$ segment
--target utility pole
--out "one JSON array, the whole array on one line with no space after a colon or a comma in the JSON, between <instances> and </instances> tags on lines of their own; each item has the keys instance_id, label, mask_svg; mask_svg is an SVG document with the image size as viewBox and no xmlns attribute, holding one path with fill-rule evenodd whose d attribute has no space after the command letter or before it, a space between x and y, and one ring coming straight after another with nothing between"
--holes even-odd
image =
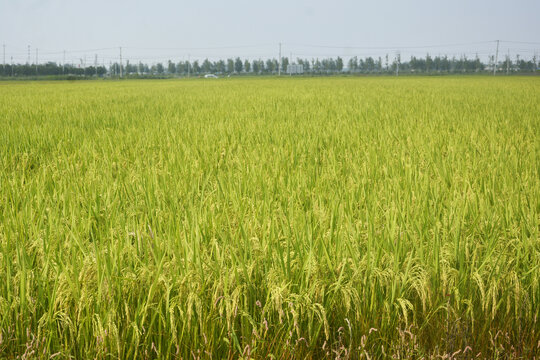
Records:
<instances>
[{"instance_id":1,"label":"utility pole","mask_svg":"<svg viewBox=\"0 0 540 360\"><path fill-rule=\"evenodd\" d=\"M496 51L494 67L493 71L493 75L495 75L496 74L498 58L499 46L499 42L501 41L497 40L496 39L497 44Z\"/></svg>"},{"instance_id":2,"label":"utility pole","mask_svg":"<svg viewBox=\"0 0 540 360\"><path fill-rule=\"evenodd\" d=\"M11 56L11 74L12 78L14 74L13 57L14 56Z\"/></svg>"},{"instance_id":3,"label":"utility pole","mask_svg":"<svg viewBox=\"0 0 540 360\"><path fill-rule=\"evenodd\" d=\"M98 75L98 56L99 55L95 54L95 60L94 64L95 68L95 74L97 78Z\"/></svg>"},{"instance_id":4,"label":"utility pole","mask_svg":"<svg viewBox=\"0 0 540 360\"><path fill-rule=\"evenodd\" d=\"M36 65L35 63L36 69L36 75L38 75L38 48L36 48Z\"/></svg>"},{"instance_id":5,"label":"utility pole","mask_svg":"<svg viewBox=\"0 0 540 360\"><path fill-rule=\"evenodd\" d=\"M281 74L282 57L281 53L282 47L281 41L279 44L279 53L278 70L278 76L282 75Z\"/></svg>"},{"instance_id":6,"label":"utility pole","mask_svg":"<svg viewBox=\"0 0 540 360\"><path fill-rule=\"evenodd\" d=\"M64 49L63 54L63 58L62 71L63 76L65 73L65 58L66 52Z\"/></svg>"},{"instance_id":7,"label":"utility pole","mask_svg":"<svg viewBox=\"0 0 540 360\"><path fill-rule=\"evenodd\" d=\"M187 70L187 76L189 79L190 75L190 54L188 54Z\"/></svg>"},{"instance_id":8,"label":"utility pole","mask_svg":"<svg viewBox=\"0 0 540 360\"><path fill-rule=\"evenodd\" d=\"M30 46L29 44L27 49L28 49L27 65L29 65L31 60L30 51Z\"/></svg>"},{"instance_id":9,"label":"utility pole","mask_svg":"<svg viewBox=\"0 0 540 360\"><path fill-rule=\"evenodd\" d=\"M123 75L122 66L122 49L120 46L119 50L120 50L119 56L120 54L120 79Z\"/></svg>"},{"instance_id":10,"label":"utility pole","mask_svg":"<svg viewBox=\"0 0 540 360\"><path fill-rule=\"evenodd\" d=\"M3 72L5 76L5 66L6 68L5 59L5 50L6 46L7 45L3 44Z\"/></svg>"}]
</instances>

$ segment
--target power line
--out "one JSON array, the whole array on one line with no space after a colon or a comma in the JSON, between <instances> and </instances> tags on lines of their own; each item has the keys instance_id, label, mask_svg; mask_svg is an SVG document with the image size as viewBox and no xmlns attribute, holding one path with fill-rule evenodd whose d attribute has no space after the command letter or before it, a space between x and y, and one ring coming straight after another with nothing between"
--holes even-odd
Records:
<instances>
[{"instance_id":1,"label":"power line","mask_svg":"<svg viewBox=\"0 0 540 360\"><path fill-rule=\"evenodd\" d=\"M206 50L229 49L253 48L262 47L266 47L275 46L275 44L260 44L256 45L251 45L229 46L224 46L202 47L165 47L161 48L157 47L158 48L148 47L123 47L127 49L140 50L191 50L189 51L198 50Z\"/></svg>"},{"instance_id":2,"label":"power line","mask_svg":"<svg viewBox=\"0 0 540 360\"><path fill-rule=\"evenodd\" d=\"M62 54L64 51L69 54L76 53L94 52L101 51L111 50L118 49L115 47L110 47L106 48L96 48L90 49L72 50L52 51L42 52L42 54L53 55L58 54Z\"/></svg>"},{"instance_id":3,"label":"power line","mask_svg":"<svg viewBox=\"0 0 540 360\"><path fill-rule=\"evenodd\" d=\"M449 47L466 46L486 44L492 44L495 42L532 45L540 45L540 42L534 42L511 40L488 40L484 41L468 42L424 45L402 46L367 46L345 45L332 45L286 42L281 45L314 48L340 49L379 50L397 50L420 49L440 48ZM260 44L248 45L226 46L187 47L124 47L124 49L156 51L166 50L181 51L213 50L228 49L244 49L261 48L275 46L272 44ZM41 48L41 55L61 55L65 51L69 54L106 51L117 49L117 47L103 47L101 48L95 48L68 50L49 50ZM20 51L12 53L13 55L25 53L22 49L14 47L10 47Z\"/></svg>"},{"instance_id":4,"label":"power line","mask_svg":"<svg viewBox=\"0 0 540 360\"><path fill-rule=\"evenodd\" d=\"M403 50L410 49L431 48L446 47L450 47L471 45L486 44L493 43L493 41L481 41L477 42L462 43L446 44L429 45L413 46L388 46L384 47L376 46L347 46L325 45L304 44L298 43L286 43L286 45L293 46L298 46L318 48L325 48L348 49L355 49L378 50L394 50L398 49Z\"/></svg>"},{"instance_id":5,"label":"power line","mask_svg":"<svg viewBox=\"0 0 540 360\"><path fill-rule=\"evenodd\" d=\"M505 40L500 40L501 42L510 43L524 44L535 45L540 45L540 42L529 42L521 41Z\"/></svg>"}]
</instances>

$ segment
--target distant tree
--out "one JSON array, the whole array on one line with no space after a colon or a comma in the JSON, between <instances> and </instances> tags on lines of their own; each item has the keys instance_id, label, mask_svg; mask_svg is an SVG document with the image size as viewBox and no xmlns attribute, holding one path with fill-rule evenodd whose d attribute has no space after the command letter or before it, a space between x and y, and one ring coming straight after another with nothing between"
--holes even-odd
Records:
<instances>
[{"instance_id":1,"label":"distant tree","mask_svg":"<svg viewBox=\"0 0 540 360\"><path fill-rule=\"evenodd\" d=\"M136 71L134 67L134 66L129 63L129 60L126 60L126 66L124 66L124 74L131 74L135 72ZM91 74L94 70L92 66L92 69L87 69L87 72Z\"/></svg>"},{"instance_id":2,"label":"distant tree","mask_svg":"<svg viewBox=\"0 0 540 360\"><path fill-rule=\"evenodd\" d=\"M243 64L241 59L237 57L234 64L234 68L237 73L241 73L243 69Z\"/></svg>"},{"instance_id":3,"label":"distant tree","mask_svg":"<svg viewBox=\"0 0 540 360\"><path fill-rule=\"evenodd\" d=\"M201 70L198 60L195 60L192 64L192 72L195 74L199 74Z\"/></svg>"},{"instance_id":4,"label":"distant tree","mask_svg":"<svg viewBox=\"0 0 540 360\"><path fill-rule=\"evenodd\" d=\"M273 60L272 58L273 67L274 71L277 71L279 68L279 64L278 60L274 58Z\"/></svg>"},{"instance_id":5,"label":"distant tree","mask_svg":"<svg viewBox=\"0 0 540 360\"><path fill-rule=\"evenodd\" d=\"M412 55L408 65L411 71L418 72L425 72L426 70L426 60L425 60L421 58L417 58L413 56ZM405 67L405 63L402 67L403 70Z\"/></svg>"},{"instance_id":6,"label":"distant tree","mask_svg":"<svg viewBox=\"0 0 540 360\"><path fill-rule=\"evenodd\" d=\"M257 60L253 60L252 63L252 68L254 73L257 74L260 72L259 61Z\"/></svg>"},{"instance_id":7,"label":"distant tree","mask_svg":"<svg viewBox=\"0 0 540 360\"><path fill-rule=\"evenodd\" d=\"M397 54L395 58L394 57L394 61L392 64L392 71L396 71L398 69L398 65L400 69L403 70L402 66L401 65L401 54ZM366 67L370 67L368 66L367 65L367 58L366 60Z\"/></svg>"},{"instance_id":8,"label":"distant tree","mask_svg":"<svg viewBox=\"0 0 540 360\"><path fill-rule=\"evenodd\" d=\"M484 67L477 54L475 58L474 71L476 72L480 71L484 69Z\"/></svg>"},{"instance_id":9,"label":"distant tree","mask_svg":"<svg viewBox=\"0 0 540 360\"><path fill-rule=\"evenodd\" d=\"M449 72L450 70L450 62L447 56L445 55L441 60L441 71Z\"/></svg>"},{"instance_id":10,"label":"distant tree","mask_svg":"<svg viewBox=\"0 0 540 360\"><path fill-rule=\"evenodd\" d=\"M336 68L338 72L341 72L343 69L344 64L343 63L343 59L341 57L337 57L336 64Z\"/></svg>"},{"instance_id":11,"label":"distant tree","mask_svg":"<svg viewBox=\"0 0 540 360\"><path fill-rule=\"evenodd\" d=\"M350 58L348 64L348 69L350 72L354 72L357 70L358 66L358 61L357 56L353 56L355 57Z\"/></svg>"},{"instance_id":12,"label":"distant tree","mask_svg":"<svg viewBox=\"0 0 540 360\"><path fill-rule=\"evenodd\" d=\"M313 62L313 70L320 73L322 69L322 64L318 58Z\"/></svg>"},{"instance_id":13,"label":"distant tree","mask_svg":"<svg viewBox=\"0 0 540 360\"><path fill-rule=\"evenodd\" d=\"M213 64L207 59L205 59L202 64L202 72L205 73L210 73L212 72Z\"/></svg>"},{"instance_id":14,"label":"distant tree","mask_svg":"<svg viewBox=\"0 0 540 360\"><path fill-rule=\"evenodd\" d=\"M457 70L461 72L466 72L467 70L468 59L467 59L466 55L464 55L458 60L457 65Z\"/></svg>"},{"instance_id":15,"label":"distant tree","mask_svg":"<svg viewBox=\"0 0 540 360\"><path fill-rule=\"evenodd\" d=\"M229 73L233 73L234 71L234 60L232 59L227 59L227 72Z\"/></svg>"},{"instance_id":16,"label":"distant tree","mask_svg":"<svg viewBox=\"0 0 540 360\"><path fill-rule=\"evenodd\" d=\"M176 67L177 73L182 75L186 73L187 71L187 67L185 62L181 61L176 65Z\"/></svg>"},{"instance_id":17,"label":"distant tree","mask_svg":"<svg viewBox=\"0 0 540 360\"><path fill-rule=\"evenodd\" d=\"M296 61L297 64L302 66L305 71L305 67L304 60L300 58L297 58Z\"/></svg>"},{"instance_id":18,"label":"distant tree","mask_svg":"<svg viewBox=\"0 0 540 360\"><path fill-rule=\"evenodd\" d=\"M327 73L331 72L336 71L337 67L336 61L332 58L326 58L321 61L322 66L323 70Z\"/></svg>"},{"instance_id":19,"label":"distant tree","mask_svg":"<svg viewBox=\"0 0 540 360\"><path fill-rule=\"evenodd\" d=\"M133 64L129 63L131 64L126 65L126 73L129 74L137 74L138 70L138 68L137 64ZM93 67L94 70L92 71L96 71L96 69L97 68Z\"/></svg>"},{"instance_id":20,"label":"distant tree","mask_svg":"<svg viewBox=\"0 0 540 360\"><path fill-rule=\"evenodd\" d=\"M223 60L219 60L216 64L216 71L219 73L225 73L226 71L226 66L224 61Z\"/></svg>"},{"instance_id":21,"label":"distant tree","mask_svg":"<svg viewBox=\"0 0 540 360\"><path fill-rule=\"evenodd\" d=\"M303 68L305 72L309 72L310 70L310 63L308 59L304 59L303 64Z\"/></svg>"},{"instance_id":22,"label":"distant tree","mask_svg":"<svg viewBox=\"0 0 540 360\"><path fill-rule=\"evenodd\" d=\"M458 66L457 61L455 57L454 55L450 61L450 72L454 72Z\"/></svg>"},{"instance_id":23,"label":"distant tree","mask_svg":"<svg viewBox=\"0 0 540 360\"><path fill-rule=\"evenodd\" d=\"M428 73L432 71L433 65L433 60L429 54L428 52L426 55L425 64L425 68Z\"/></svg>"},{"instance_id":24,"label":"distant tree","mask_svg":"<svg viewBox=\"0 0 540 360\"><path fill-rule=\"evenodd\" d=\"M163 74L164 71L164 67L162 63L157 63L156 66L156 70L158 74Z\"/></svg>"},{"instance_id":25,"label":"distant tree","mask_svg":"<svg viewBox=\"0 0 540 360\"><path fill-rule=\"evenodd\" d=\"M260 60L258 61L259 63L260 72L265 72L266 68L265 70L265 63L262 59L258 59Z\"/></svg>"},{"instance_id":26,"label":"distant tree","mask_svg":"<svg viewBox=\"0 0 540 360\"><path fill-rule=\"evenodd\" d=\"M289 64L289 59L287 57L283 57L282 60L282 64L280 65L282 65L281 69L283 72L287 71L287 68Z\"/></svg>"},{"instance_id":27,"label":"distant tree","mask_svg":"<svg viewBox=\"0 0 540 360\"><path fill-rule=\"evenodd\" d=\"M268 72L273 73L275 69L274 70L274 66L275 62L273 60L269 59L266 62L266 68Z\"/></svg>"},{"instance_id":28,"label":"distant tree","mask_svg":"<svg viewBox=\"0 0 540 360\"><path fill-rule=\"evenodd\" d=\"M523 71L531 72L535 71L535 65L534 61L530 60L530 61L521 60L520 67L522 70Z\"/></svg>"},{"instance_id":29,"label":"distant tree","mask_svg":"<svg viewBox=\"0 0 540 360\"><path fill-rule=\"evenodd\" d=\"M168 73L173 74L177 73L176 72L176 67L175 63L170 60L168 62Z\"/></svg>"},{"instance_id":30,"label":"distant tree","mask_svg":"<svg viewBox=\"0 0 540 360\"><path fill-rule=\"evenodd\" d=\"M358 71L363 72L365 72L366 69L365 60L361 58L358 61Z\"/></svg>"},{"instance_id":31,"label":"distant tree","mask_svg":"<svg viewBox=\"0 0 540 360\"><path fill-rule=\"evenodd\" d=\"M368 57L364 59L353 57L349 59L347 69L351 71L367 72L396 71L398 63L400 72L459 72L463 73L478 72L488 69L492 70L495 62L494 56L490 56L488 62L483 63L477 54L474 59L470 59L465 56L449 58L445 56L431 57L429 53L424 57L411 56L410 60L402 63L398 54L391 65L387 63L383 66L383 57L374 58ZM134 64L126 61L123 67L123 74L131 74L135 73L144 74L160 75L166 72L186 75L189 65L190 73L197 74L202 71L207 72L246 71L257 74L266 73L275 73L278 68L279 63L277 59L257 60L250 61L237 59L228 59L227 64L223 59L216 62L205 59L201 65L196 61L191 64L181 61L176 64L168 60L166 69L162 63L158 63L151 66L142 63ZM36 64L5 64L6 76L30 76L59 75L100 76L106 74L117 77L120 73L120 64L111 62L108 69L103 66L85 66L83 59L80 62L62 65L51 62L39 64L36 72ZM303 66L305 72L332 73L343 71L343 60L339 57L310 60L297 58L296 63ZM503 71L512 67L512 71L529 72L537 71L537 58L525 59L518 55L515 60L501 58L496 67ZM281 62L284 70L291 59L284 57ZM391 61L387 55L384 60ZM4 74L1 68L0 74Z\"/></svg>"},{"instance_id":32,"label":"distant tree","mask_svg":"<svg viewBox=\"0 0 540 360\"><path fill-rule=\"evenodd\" d=\"M366 70L369 72L373 72L376 68L375 60L371 57L367 57L365 60L365 62Z\"/></svg>"}]
</instances>

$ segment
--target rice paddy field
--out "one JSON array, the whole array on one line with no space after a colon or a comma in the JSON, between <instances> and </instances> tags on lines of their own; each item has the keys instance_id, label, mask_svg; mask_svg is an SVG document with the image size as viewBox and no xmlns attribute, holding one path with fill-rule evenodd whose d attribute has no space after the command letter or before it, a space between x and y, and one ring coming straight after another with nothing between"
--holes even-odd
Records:
<instances>
[{"instance_id":1,"label":"rice paddy field","mask_svg":"<svg viewBox=\"0 0 540 360\"><path fill-rule=\"evenodd\" d=\"M370 78L168 80L157 81L0 82L0 358L41 359L259 359L510 358L529 359L540 356L540 77L388 77Z\"/></svg>"}]
</instances>

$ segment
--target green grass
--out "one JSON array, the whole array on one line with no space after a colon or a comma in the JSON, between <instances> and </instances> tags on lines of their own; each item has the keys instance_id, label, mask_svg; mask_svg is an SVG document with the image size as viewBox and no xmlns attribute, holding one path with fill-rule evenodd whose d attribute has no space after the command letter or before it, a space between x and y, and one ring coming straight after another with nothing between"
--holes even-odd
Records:
<instances>
[{"instance_id":1,"label":"green grass","mask_svg":"<svg viewBox=\"0 0 540 360\"><path fill-rule=\"evenodd\" d=\"M152 358L363 358L452 356L458 358L531 358L540 352L540 78L410 77L406 78L246 79L52 83L0 83L0 280L0 323L0 358Z\"/></svg>"}]
</instances>

